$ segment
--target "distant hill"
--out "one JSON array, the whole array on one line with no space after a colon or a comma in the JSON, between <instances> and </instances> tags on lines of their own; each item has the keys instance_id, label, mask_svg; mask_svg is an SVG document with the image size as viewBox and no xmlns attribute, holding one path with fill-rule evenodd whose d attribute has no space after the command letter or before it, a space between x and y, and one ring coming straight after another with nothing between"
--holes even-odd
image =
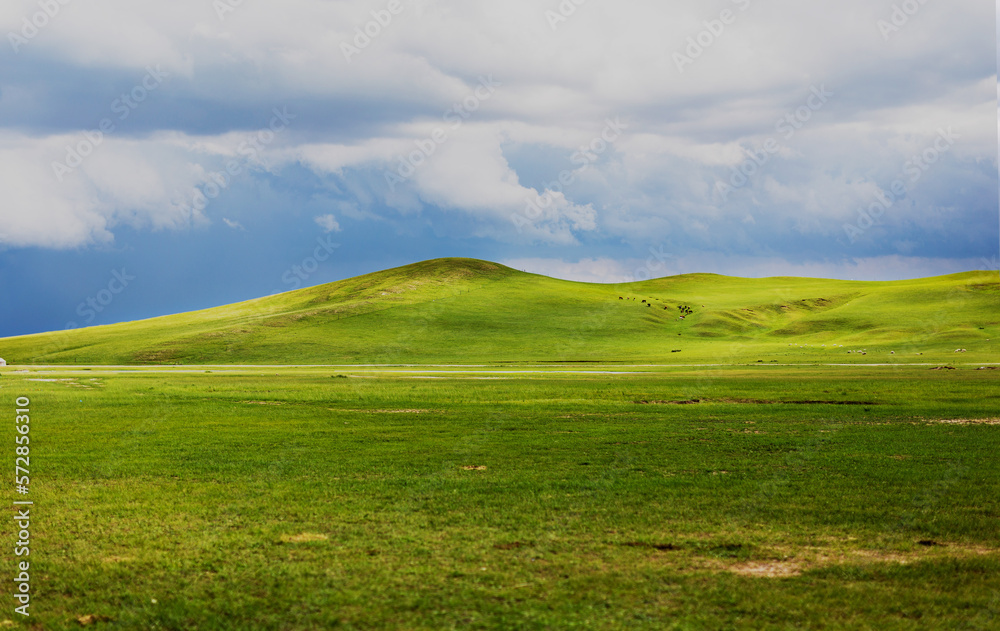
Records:
<instances>
[{"instance_id":1,"label":"distant hill","mask_svg":"<svg viewBox=\"0 0 1000 631\"><path fill-rule=\"evenodd\" d=\"M1000 361L1000 279L997 272L973 272L911 281L867 282L789 278L747 279L695 273L615 286L572 282L526 273L487 261L449 258L427 261L318 286L205 310L113 325L0 339L0 355L13 364L296 364L554 361L691 362L843 362Z\"/></svg>"}]
</instances>

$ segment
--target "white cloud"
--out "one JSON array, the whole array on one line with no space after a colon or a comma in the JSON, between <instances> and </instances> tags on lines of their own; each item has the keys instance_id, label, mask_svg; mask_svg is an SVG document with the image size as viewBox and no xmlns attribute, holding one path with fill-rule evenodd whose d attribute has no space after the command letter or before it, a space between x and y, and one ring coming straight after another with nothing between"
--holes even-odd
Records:
<instances>
[{"instance_id":1,"label":"white cloud","mask_svg":"<svg viewBox=\"0 0 1000 631\"><path fill-rule=\"evenodd\" d=\"M229 227L236 230L245 231L244 226L238 221L231 220L227 218L223 218L223 222Z\"/></svg>"},{"instance_id":2,"label":"white cloud","mask_svg":"<svg viewBox=\"0 0 1000 631\"><path fill-rule=\"evenodd\" d=\"M823 81L875 92L882 86L871 78L881 72L902 90L884 100L937 96L933 85L906 85L912 73L938 73L967 65L954 52L959 45L971 55L987 44L976 27L995 18L992 6L973 0L926 4L896 38L886 44L875 23L892 9L863 0L844 0L836 4L790 0L764 2L707 4L693 0L666 3L647 0L623 0L607 6L588 2L553 33L544 15L559 4L509 0L500 5L482 0L406 0L403 10L348 64L340 48L372 19L370 12L385 10L385 0L348 1L292 0L281 3L242 3L221 20L209 1L179 0L169 3L90 0L82 10L75 2L65 7L26 49L82 66L141 69L157 62L191 80L198 95L221 101L268 95L348 98L359 96L412 105L443 104L464 97L478 75L492 72L507 88L496 97L495 109L503 118L547 125L587 123L617 111L641 110L655 121L658 133L718 132L722 127L769 126L796 88ZM727 6L739 17L683 74L678 71L673 57ZM0 31L17 30L23 17L39 11L35 0L7 2L0 11Z\"/></svg>"},{"instance_id":3,"label":"white cloud","mask_svg":"<svg viewBox=\"0 0 1000 631\"><path fill-rule=\"evenodd\" d=\"M455 128L445 124L423 123L398 127L395 137L374 139L354 146L336 145L309 145L282 153L286 161L298 161L317 172L342 175L347 168L368 166L379 173L379 192L387 205L403 212L413 212L426 204L467 214L481 222L480 235L502 236L517 226L526 238L555 243L575 243L574 232L596 230L596 213L592 207L573 203L558 192L542 198L545 192L523 186L504 156L501 146L506 137L503 125L467 123ZM433 141L436 129L446 133L442 142ZM527 210L533 204L538 210ZM417 146L425 147L422 154Z\"/></svg>"},{"instance_id":4,"label":"white cloud","mask_svg":"<svg viewBox=\"0 0 1000 631\"><path fill-rule=\"evenodd\" d=\"M803 236L818 236L841 251L842 226L943 127L954 126L962 141L912 192L912 206L886 216L886 250L902 242L916 255L941 222L941 206L956 207L953 227L988 202L944 201L950 191L984 190L990 182L976 168L996 161L996 106L994 8L976 0L928 3L887 43L876 28L892 7L866 0L745 2L623 0L615 3L585 3L553 31L544 14L560 5L530 0L404 0L402 11L348 63L340 47L386 6L384 0L245 2L221 17L206 0L146 1L94 0L69 4L11 60L29 77L36 63L58 85L83 72L134 79L149 65L162 65L176 76L155 95L165 108L199 105L191 122L145 109L136 116L150 130L209 124L225 127L231 113L289 103L320 104L268 151L267 174L280 177L283 169L303 166L358 197L336 215L352 219L418 215L431 205L472 237L575 246L592 239L629 243L686 242L689 248L772 252ZM0 181L11 202L0 210L0 238L5 244L70 247L112 241L116 225L174 229L206 218L184 209L193 192L226 157L234 157L246 131L233 129L215 134L191 129L110 140L62 185L45 173L75 130L0 133ZM575 166L569 156L600 133L606 118L618 116L630 123L625 136L560 194L543 197L544 183ZM751 182L722 203L714 186L771 137L780 141L779 151ZM682 74L673 58L723 7L733 9L736 19ZM405 182L390 190L382 178L440 126L449 136ZM51 100L30 81L18 80L0 93L0 111L24 110L21 121L33 121L39 103ZM789 139L779 136L775 122L800 107L819 84L836 95ZM453 129L443 120L447 110L473 97L480 76L493 76L501 85ZM23 17L38 11L37 0L19 0L0 5L0 32L19 30ZM529 215L526 209L542 200L552 204Z\"/></svg>"},{"instance_id":5,"label":"white cloud","mask_svg":"<svg viewBox=\"0 0 1000 631\"><path fill-rule=\"evenodd\" d=\"M62 173L61 182L52 165L66 162L67 146L78 147L85 139L78 134L48 136L40 138L0 131L0 190L4 190L5 200L0 209L0 243L9 246L34 246L66 248L113 241L113 227L121 225L150 229L178 228L206 221L205 217L188 205L199 178L192 165L163 143L107 138L74 170Z\"/></svg>"},{"instance_id":6,"label":"white cloud","mask_svg":"<svg viewBox=\"0 0 1000 631\"><path fill-rule=\"evenodd\" d=\"M341 232L341 227L334 215L330 214L315 217L315 221L326 233L335 232Z\"/></svg>"}]
</instances>

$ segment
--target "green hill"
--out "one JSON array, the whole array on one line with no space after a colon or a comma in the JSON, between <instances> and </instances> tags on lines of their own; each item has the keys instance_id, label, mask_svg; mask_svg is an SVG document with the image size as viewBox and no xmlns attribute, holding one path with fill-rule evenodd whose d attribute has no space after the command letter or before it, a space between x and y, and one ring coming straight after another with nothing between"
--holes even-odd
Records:
<instances>
[{"instance_id":1,"label":"green hill","mask_svg":"<svg viewBox=\"0 0 1000 631\"><path fill-rule=\"evenodd\" d=\"M1000 279L996 272L973 272L911 281L865 282L795 278L745 279L706 274L692 274L619 285L576 283L520 272L498 264L470 259L438 259L236 304L136 322L0 339L0 355L13 364L285 364L597 361L687 363L702 362L982 362L996 361L1000 334Z\"/></svg>"}]
</instances>

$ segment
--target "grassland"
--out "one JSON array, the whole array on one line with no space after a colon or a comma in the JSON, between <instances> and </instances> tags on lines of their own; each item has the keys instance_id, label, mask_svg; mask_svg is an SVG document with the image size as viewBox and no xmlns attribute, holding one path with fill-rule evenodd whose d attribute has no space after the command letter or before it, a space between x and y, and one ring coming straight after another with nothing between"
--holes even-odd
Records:
<instances>
[{"instance_id":1,"label":"grassland","mask_svg":"<svg viewBox=\"0 0 1000 631\"><path fill-rule=\"evenodd\" d=\"M136 322L0 340L0 355L13 364L287 364L599 361L674 363L860 363L991 362L1000 354L1000 278L996 272L978 272L901 282L859 282L794 278L746 279L697 274L619 285L575 283L524 273L493 263L468 259L440 259L228 306ZM692 310L681 320L683 306Z\"/></svg>"},{"instance_id":2,"label":"grassland","mask_svg":"<svg viewBox=\"0 0 1000 631\"><path fill-rule=\"evenodd\" d=\"M536 367L292 368L84 369L65 367L0 370L0 397L12 412L16 395L32 399L33 562L36 591L29 628L102 629L996 629L1000 623L1000 392L996 370L931 371L925 366L850 366L634 367L567 364ZM13 568L12 547L4 546L2 566ZM13 446L13 424L1 439Z\"/></svg>"},{"instance_id":3,"label":"grassland","mask_svg":"<svg viewBox=\"0 0 1000 631\"><path fill-rule=\"evenodd\" d=\"M38 629L441 629L922 629L1000 629L1000 372L1000 283L995 271L889 283L783 278L756 280L694 274L616 286L559 281L469 259L447 258L229 306L131 323L0 340L0 354L13 364L0 370L0 401L13 415L16 396L31 398L32 618L0 623ZM4 567L14 569L13 547L0 553ZM14 448L14 424L1 439Z\"/></svg>"}]
</instances>

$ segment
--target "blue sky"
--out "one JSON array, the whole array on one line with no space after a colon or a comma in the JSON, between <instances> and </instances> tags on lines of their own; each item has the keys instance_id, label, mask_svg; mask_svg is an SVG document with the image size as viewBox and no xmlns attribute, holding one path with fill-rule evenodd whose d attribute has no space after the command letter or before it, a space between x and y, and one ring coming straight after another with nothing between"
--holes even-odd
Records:
<instances>
[{"instance_id":1,"label":"blue sky","mask_svg":"<svg viewBox=\"0 0 1000 631\"><path fill-rule=\"evenodd\" d=\"M115 322L208 307L437 257L469 255L563 278L605 282L689 272L894 279L998 267L1000 228L998 204L996 10L983 2L687 0L672 2L573 0L487 2L418 0L338 1L140 0L10 0L0 11L0 190L0 290L0 336Z\"/></svg>"}]
</instances>

